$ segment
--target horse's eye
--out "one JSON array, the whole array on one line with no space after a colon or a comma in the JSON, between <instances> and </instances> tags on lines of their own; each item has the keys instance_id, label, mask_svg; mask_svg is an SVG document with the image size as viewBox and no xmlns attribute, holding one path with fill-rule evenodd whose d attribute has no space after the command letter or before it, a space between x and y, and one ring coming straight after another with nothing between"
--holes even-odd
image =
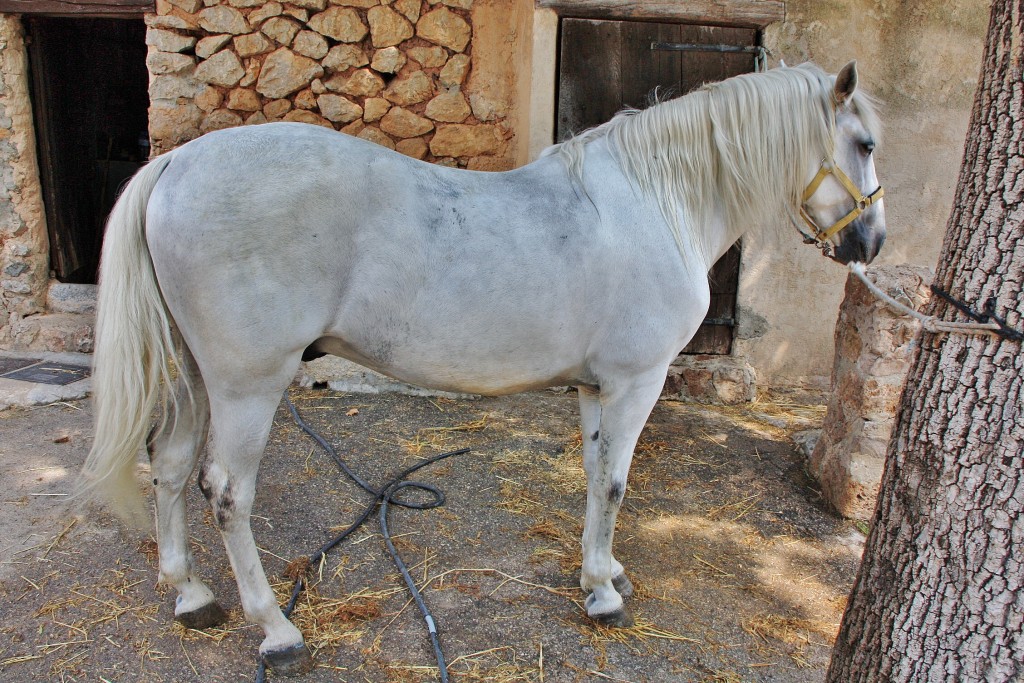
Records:
<instances>
[{"instance_id":1,"label":"horse's eye","mask_svg":"<svg viewBox=\"0 0 1024 683\"><path fill-rule=\"evenodd\" d=\"M860 144L862 152L867 156L871 155L875 147L875 144L873 140L868 140L866 141L862 141Z\"/></svg>"}]
</instances>

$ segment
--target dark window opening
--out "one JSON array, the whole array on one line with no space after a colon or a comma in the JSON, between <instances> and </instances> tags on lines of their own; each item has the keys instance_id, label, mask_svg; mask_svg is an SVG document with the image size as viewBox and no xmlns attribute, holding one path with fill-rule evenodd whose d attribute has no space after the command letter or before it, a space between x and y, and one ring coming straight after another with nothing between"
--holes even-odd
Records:
<instances>
[{"instance_id":1,"label":"dark window opening","mask_svg":"<svg viewBox=\"0 0 1024 683\"><path fill-rule=\"evenodd\" d=\"M140 17L121 19L26 16L24 20L28 39L33 106L42 186L50 244L50 266L59 281L75 283L95 283L105 221L120 187L148 158L148 73L146 65L145 25Z\"/></svg>"}]
</instances>

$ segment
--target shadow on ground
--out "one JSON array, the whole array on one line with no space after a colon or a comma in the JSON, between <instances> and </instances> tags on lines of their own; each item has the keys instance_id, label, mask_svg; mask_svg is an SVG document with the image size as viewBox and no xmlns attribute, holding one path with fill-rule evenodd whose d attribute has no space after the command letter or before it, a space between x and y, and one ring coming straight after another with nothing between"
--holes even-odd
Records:
<instances>
[{"instance_id":1,"label":"shadow on ground","mask_svg":"<svg viewBox=\"0 0 1024 683\"><path fill-rule=\"evenodd\" d=\"M709 408L670 402L659 403L640 442L616 536L616 553L636 585L634 629L615 631L596 628L584 616L577 582L584 490L575 395L548 392L481 400L352 395L293 388L291 396L305 417L367 478L376 483L429 455L469 445L473 452L422 470L418 478L440 486L449 497L445 507L427 512L394 511L391 524L399 547L434 611L453 681L776 681L798 683L821 680L859 557L861 537L855 528L824 510L787 433L820 422L821 409L769 401L741 409ZM0 679L24 681L252 681L260 633L244 622L222 544L198 490L188 493L196 562L232 616L225 629L189 632L172 622L174 596L157 584L155 543L148 534L129 532L101 511L79 516L66 500L91 439L88 403L70 403L0 412L0 474L5 482L1 513L4 531L0 577ZM375 525L365 527L317 568L294 618L316 652L318 667L301 681L414 682L438 679L421 617L410 602ZM284 577L289 561L309 554L365 506L367 495L343 478L281 408L261 471L253 528L267 571L284 602L291 583Z\"/></svg>"}]
</instances>

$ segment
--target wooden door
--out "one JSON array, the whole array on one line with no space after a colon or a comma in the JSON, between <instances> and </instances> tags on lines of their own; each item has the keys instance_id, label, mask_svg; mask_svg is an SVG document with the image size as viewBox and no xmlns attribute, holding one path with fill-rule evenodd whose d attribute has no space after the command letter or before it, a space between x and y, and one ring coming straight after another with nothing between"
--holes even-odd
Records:
<instances>
[{"instance_id":1,"label":"wooden door","mask_svg":"<svg viewBox=\"0 0 1024 683\"><path fill-rule=\"evenodd\" d=\"M624 107L642 108L650 105L656 92L659 101L684 94L704 84L754 70L754 56L748 53L667 49L681 44L700 45L722 45L747 48L757 45L757 29L620 21L562 19L557 120L557 137L559 141L606 121ZM700 330L683 352L690 354L731 354L740 261L740 246L737 242L714 266L709 275L711 286L711 307Z\"/></svg>"}]
</instances>

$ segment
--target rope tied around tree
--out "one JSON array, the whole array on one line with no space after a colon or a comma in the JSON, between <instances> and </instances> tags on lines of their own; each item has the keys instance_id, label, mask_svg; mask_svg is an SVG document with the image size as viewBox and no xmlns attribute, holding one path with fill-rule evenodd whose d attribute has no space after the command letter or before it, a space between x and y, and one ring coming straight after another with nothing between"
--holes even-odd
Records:
<instances>
[{"instance_id":1,"label":"rope tied around tree","mask_svg":"<svg viewBox=\"0 0 1024 683\"><path fill-rule=\"evenodd\" d=\"M995 299L988 299L982 313L977 312L964 303L956 299L943 289L933 284L931 290L975 322L954 322L941 320L935 316L926 315L898 301L890 296L869 279L865 271L865 264L858 262L851 262L848 266L850 272L863 282L872 293L891 308L920 322L924 330L934 333L973 334L987 334L1017 341L1024 341L1024 333L1008 326L1005 320L995 314Z\"/></svg>"}]
</instances>

